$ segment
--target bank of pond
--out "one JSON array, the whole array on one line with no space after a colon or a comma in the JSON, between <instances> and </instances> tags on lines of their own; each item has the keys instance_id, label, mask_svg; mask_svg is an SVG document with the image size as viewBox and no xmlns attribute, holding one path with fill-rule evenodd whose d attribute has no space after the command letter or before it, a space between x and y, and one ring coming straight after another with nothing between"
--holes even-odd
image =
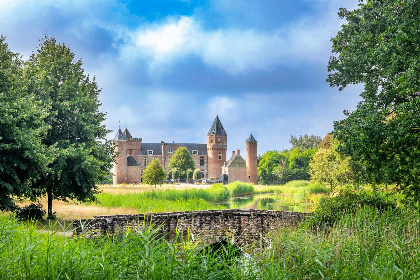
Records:
<instances>
[{"instance_id":1,"label":"bank of pond","mask_svg":"<svg viewBox=\"0 0 420 280\"><path fill-rule=\"evenodd\" d=\"M215 184L208 188L196 188L181 190L162 190L123 194L103 193L98 194L96 204L105 207L122 207L135 209L141 213L152 212L191 211L214 209L252 209L312 212L315 208L319 201L328 195L328 190L323 186L313 184L308 181L293 181L285 185L277 186L257 186L237 181L227 185Z\"/></svg>"}]
</instances>

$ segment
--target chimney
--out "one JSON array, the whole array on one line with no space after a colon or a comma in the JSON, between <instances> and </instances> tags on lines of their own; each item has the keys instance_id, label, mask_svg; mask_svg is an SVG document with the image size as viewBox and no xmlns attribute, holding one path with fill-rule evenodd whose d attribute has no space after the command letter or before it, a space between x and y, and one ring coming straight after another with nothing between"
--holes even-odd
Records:
<instances>
[{"instance_id":1,"label":"chimney","mask_svg":"<svg viewBox=\"0 0 420 280\"><path fill-rule=\"evenodd\" d=\"M236 153L239 157L240 153L240 150L238 148Z\"/></svg>"},{"instance_id":2,"label":"chimney","mask_svg":"<svg viewBox=\"0 0 420 280\"><path fill-rule=\"evenodd\" d=\"M235 154L235 151L232 151L232 156L236 155Z\"/></svg>"}]
</instances>

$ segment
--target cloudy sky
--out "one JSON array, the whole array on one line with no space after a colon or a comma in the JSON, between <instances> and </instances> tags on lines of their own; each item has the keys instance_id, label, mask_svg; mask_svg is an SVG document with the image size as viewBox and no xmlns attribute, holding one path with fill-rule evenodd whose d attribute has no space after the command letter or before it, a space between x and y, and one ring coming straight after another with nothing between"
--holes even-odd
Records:
<instances>
[{"instance_id":1,"label":"cloudy sky","mask_svg":"<svg viewBox=\"0 0 420 280\"><path fill-rule=\"evenodd\" d=\"M289 140L290 135L312 134L323 136L333 129L333 121L344 118L343 110L353 110L359 100L360 86L353 86L341 92L326 83L328 59L331 53L331 39L343 23L337 16L338 7L357 8L357 0L147 0L132 1L126 0L81 0L77 1L45 0L0 0L0 30L12 50L21 54L25 60L39 46L39 41L45 34L56 37L58 41L68 44L84 64L85 72L95 77L102 90L100 97L103 111L107 112L107 128L117 130L119 120L123 128L127 125L133 136L143 138L143 142L192 142L205 143L207 133L217 112L228 134L228 150L244 149L244 142L251 130L259 142L259 153L274 149L281 150L290 147ZM114 132L108 138L113 138Z\"/></svg>"}]
</instances>

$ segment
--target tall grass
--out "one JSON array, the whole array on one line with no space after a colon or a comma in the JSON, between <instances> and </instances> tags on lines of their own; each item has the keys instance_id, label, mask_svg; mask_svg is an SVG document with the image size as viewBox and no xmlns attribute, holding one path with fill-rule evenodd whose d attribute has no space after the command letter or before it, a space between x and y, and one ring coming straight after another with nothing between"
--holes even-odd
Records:
<instances>
[{"instance_id":1,"label":"tall grass","mask_svg":"<svg viewBox=\"0 0 420 280\"><path fill-rule=\"evenodd\" d=\"M416 210L388 210L381 212L373 208L367 207L358 210L353 214L346 214L329 230L318 232L312 232L309 228L289 229L283 228L272 234L273 248L262 258L264 275L265 279L365 279L419 279L420 275L420 245L418 221L420 216Z\"/></svg>"},{"instance_id":2,"label":"tall grass","mask_svg":"<svg viewBox=\"0 0 420 280\"><path fill-rule=\"evenodd\" d=\"M175 190L155 191L139 193L123 194L119 194L101 193L97 195L98 204L105 207L119 207L134 208L141 212L156 212L179 211L191 211L211 209L222 209L226 207L215 203L226 202L230 197L229 191L221 184L216 184L206 189Z\"/></svg>"},{"instance_id":3,"label":"tall grass","mask_svg":"<svg viewBox=\"0 0 420 280\"><path fill-rule=\"evenodd\" d=\"M255 190L253 185L249 183L244 183L240 181L236 181L231 183L226 186L231 196L237 196L254 194Z\"/></svg>"},{"instance_id":4,"label":"tall grass","mask_svg":"<svg viewBox=\"0 0 420 280\"><path fill-rule=\"evenodd\" d=\"M252 271L245 272L238 265L238 261L227 253L223 259L218 254L196 249L194 244L187 243L173 244L158 237L155 230L151 228L144 232L137 233L129 232L120 238L103 238L95 240L87 239L71 239L53 234L43 234L37 231L34 225L20 226L16 220L0 216L0 279L205 279L217 279L252 278Z\"/></svg>"}]
</instances>

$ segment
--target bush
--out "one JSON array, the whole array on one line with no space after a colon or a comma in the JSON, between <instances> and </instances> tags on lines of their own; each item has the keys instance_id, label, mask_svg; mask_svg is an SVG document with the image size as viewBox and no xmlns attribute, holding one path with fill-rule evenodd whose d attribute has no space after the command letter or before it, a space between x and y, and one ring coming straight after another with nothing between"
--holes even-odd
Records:
<instances>
[{"instance_id":1,"label":"bush","mask_svg":"<svg viewBox=\"0 0 420 280\"><path fill-rule=\"evenodd\" d=\"M244 183L240 181L236 181L231 183L226 186L231 196L236 196L240 195L253 194L255 191L254 187L252 184L248 183Z\"/></svg>"},{"instance_id":2,"label":"bush","mask_svg":"<svg viewBox=\"0 0 420 280\"><path fill-rule=\"evenodd\" d=\"M230 194L228 189L222 184L220 183L216 183L218 184L214 184L208 189L211 199L211 201L216 202L221 202L226 201L230 198Z\"/></svg>"},{"instance_id":3,"label":"bush","mask_svg":"<svg viewBox=\"0 0 420 280\"><path fill-rule=\"evenodd\" d=\"M195 169L193 173L193 180L197 180L196 181L201 179L202 175L201 170L199 169Z\"/></svg>"},{"instance_id":4,"label":"bush","mask_svg":"<svg viewBox=\"0 0 420 280\"><path fill-rule=\"evenodd\" d=\"M46 211L45 211L40 203L32 203L28 205L23 207L16 210L16 216L18 220L23 221L35 220L39 220L43 219L46 213Z\"/></svg>"},{"instance_id":5,"label":"bush","mask_svg":"<svg viewBox=\"0 0 420 280\"><path fill-rule=\"evenodd\" d=\"M396 201L388 196L382 196L378 194L371 194L364 192L354 193L346 191L340 193L338 196L330 198L323 199L320 203L312 218L307 222L310 228L315 229L320 229L334 225L340 218L346 214L352 214L358 210L365 207L371 207L380 211L392 209L396 209Z\"/></svg>"},{"instance_id":6,"label":"bush","mask_svg":"<svg viewBox=\"0 0 420 280\"><path fill-rule=\"evenodd\" d=\"M310 185L310 181L302 180L293 180L295 181L290 181L283 186L288 187L308 187L306 186Z\"/></svg>"}]
</instances>

